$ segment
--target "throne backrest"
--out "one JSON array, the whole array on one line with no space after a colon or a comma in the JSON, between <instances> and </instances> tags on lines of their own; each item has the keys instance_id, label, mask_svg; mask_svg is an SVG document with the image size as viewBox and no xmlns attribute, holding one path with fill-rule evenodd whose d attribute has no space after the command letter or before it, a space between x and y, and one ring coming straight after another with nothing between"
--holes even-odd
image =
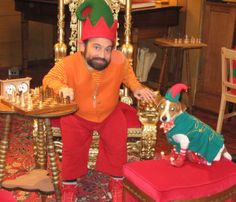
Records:
<instances>
[{"instance_id":1,"label":"throne backrest","mask_svg":"<svg viewBox=\"0 0 236 202\"><path fill-rule=\"evenodd\" d=\"M137 158L148 159L153 158L155 152L154 148L156 144L156 118L157 114L152 111L149 113L139 113L142 117L141 121L143 120L148 121L147 126L145 124L143 127L146 132L142 137L142 128L128 128L128 136L127 147L129 156L137 156ZM64 41L65 29L65 17L64 8L67 4L69 6L69 10L71 14L70 27L71 31L69 40L70 54L72 54L79 50L78 42L80 38L81 34L81 24L78 20L76 16L76 10L84 0L58 0L58 41L55 47L55 60L56 62L62 58L67 55L67 46ZM122 51L126 56L129 60L132 66L133 47L130 42L131 40L131 0L105 0L110 7L114 15L114 19L118 19L118 15L121 9L123 9L124 17L124 24L119 24L119 28L122 28L124 36L118 36L116 46L118 46L119 38L123 39L124 43L120 46ZM89 156L90 160L90 166L93 167L96 161L96 157L98 152L98 140L99 136L95 130L93 137L93 141L90 150L91 152ZM123 92L121 92L120 100L128 104L132 104L132 98L128 94L127 88L124 88ZM145 108L143 105L143 109L153 109L148 104ZM61 141L59 145L62 145ZM147 116L149 118L144 118ZM59 134L60 137L60 131Z\"/></svg>"},{"instance_id":2,"label":"throne backrest","mask_svg":"<svg viewBox=\"0 0 236 202\"><path fill-rule=\"evenodd\" d=\"M77 42L81 35L81 21L78 21L76 17L76 10L78 7L82 2L83 1L74 1L76 2L72 2L69 4L69 8L71 13L70 30L71 28L70 40L69 38L70 53L72 54L78 50L79 50L79 45ZM119 1L120 0L106 0L107 3L110 7L112 11L114 18L114 19L118 20L118 14L120 10L121 5Z\"/></svg>"},{"instance_id":3,"label":"throne backrest","mask_svg":"<svg viewBox=\"0 0 236 202\"><path fill-rule=\"evenodd\" d=\"M82 4L84 0L58 0L58 41L54 48L55 52L55 60L56 62L62 58L67 55L67 46L64 39L65 33L65 14L64 9L66 5L68 5L70 14L70 31L69 44L68 42L69 48L69 53L72 54L79 50L79 44L78 42L80 38L81 34L81 22L77 19L76 12L77 8ZM124 32L124 36L120 37L124 39L124 43L121 47L122 50L130 60L132 65L132 53L133 49L130 43L131 31L131 0L105 0L110 7L112 11L114 18L118 20L118 15L121 9L123 8L125 12L124 19ZM117 39L116 48L119 44L119 40L120 36L119 37L117 33Z\"/></svg>"},{"instance_id":4,"label":"throne backrest","mask_svg":"<svg viewBox=\"0 0 236 202\"><path fill-rule=\"evenodd\" d=\"M55 57L55 62L58 62L62 58L66 56L68 52L72 54L79 50L79 45L78 41L79 41L81 35L81 31L82 23L77 19L76 12L77 8L85 1L83 0L58 0L58 40L54 47ZM122 28L124 36L119 36L117 32L116 48L119 44L119 38L123 38L124 43L120 46L122 51L128 59L132 67L133 61L133 47L130 42L131 42L131 0L105 0L110 7L112 11L114 18L118 20L118 16L121 9L123 9L124 23L123 25L118 24L118 30ZM64 39L65 33L65 6L69 6L70 18L70 31L69 44L68 42L69 48L67 52L67 46ZM131 105L133 102L132 98L129 95L127 88L124 87L120 92L121 96L120 97L121 101Z\"/></svg>"}]
</instances>

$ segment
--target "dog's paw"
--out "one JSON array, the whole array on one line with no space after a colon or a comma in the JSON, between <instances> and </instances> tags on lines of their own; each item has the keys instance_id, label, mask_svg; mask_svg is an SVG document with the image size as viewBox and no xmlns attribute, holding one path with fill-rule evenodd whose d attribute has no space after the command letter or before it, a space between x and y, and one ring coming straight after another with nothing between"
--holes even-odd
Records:
<instances>
[{"instance_id":1,"label":"dog's paw","mask_svg":"<svg viewBox=\"0 0 236 202\"><path fill-rule=\"evenodd\" d=\"M186 156L181 155L177 155L179 156L175 159L172 159L171 157L170 161L171 165L175 166L176 167L182 167L184 165L185 157Z\"/></svg>"},{"instance_id":2,"label":"dog's paw","mask_svg":"<svg viewBox=\"0 0 236 202\"><path fill-rule=\"evenodd\" d=\"M170 155L165 155L164 151L161 151L160 154L161 159L165 160L169 160L168 156Z\"/></svg>"},{"instance_id":3,"label":"dog's paw","mask_svg":"<svg viewBox=\"0 0 236 202\"><path fill-rule=\"evenodd\" d=\"M190 161L194 163L208 165L209 163L210 162L206 162L208 161L200 155L194 152L190 151L188 151L187 154L187 159Z\"/></svg>"},{"instance_id":4,"label":"dog's paw","mask_svg":"<svg viewBox=\"0 0 236 202\"><path fill-rule=\"evenodd\" d=\"M168 122L162 122L160 126L160 129L163 129L164 133L166 133L174 127L174 121L172 120Z\"/></svg>"},{"instance_id":5,"label":"dog's paw","mask_svg":"<svg viewBox=\"0 0 236 202\"><path fill-rule=\"evenodd\" d=\"M165 154L162 150L161 154L161 158L168 161L174 160L178 157L178 153L173 149L169 154Z\"/></svg>"}]
</instances>

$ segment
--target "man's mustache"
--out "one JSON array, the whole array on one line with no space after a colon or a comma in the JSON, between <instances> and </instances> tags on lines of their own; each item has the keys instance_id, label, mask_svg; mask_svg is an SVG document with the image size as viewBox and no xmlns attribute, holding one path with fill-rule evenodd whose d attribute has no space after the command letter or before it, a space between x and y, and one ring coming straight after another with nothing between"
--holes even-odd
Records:
<instances>
[{"instance_id":1,"label":"man's mustache","mask_svg":"<svg viewBox=\"0 0 236 202\"><path fill-rule=\"evenodd\" d=\"M107 62L104 58L96 57L92 59L95 60L100 60L104 62Z\"/></svg>"}]
</instances>

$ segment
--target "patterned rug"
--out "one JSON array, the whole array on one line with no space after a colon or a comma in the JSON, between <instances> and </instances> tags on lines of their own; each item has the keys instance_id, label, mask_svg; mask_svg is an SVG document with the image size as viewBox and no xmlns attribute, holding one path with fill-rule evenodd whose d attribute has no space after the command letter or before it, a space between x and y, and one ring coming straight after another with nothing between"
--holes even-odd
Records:
<instances>
[{"instance_id":1,"label":"patterned rug","mask_svg":"<svg viewBox=\"0 0 236 202\"><path fill-rule=\"evenodd\" d=\"M10 135L9 134L10 139L9 148L7 154L6 170L4 179L13 179L17 177L25 174L34 168L35 165L33 152L32 121L31 119L20 116L13 116L12 119ZM81 191L77 201L86 201L88 202L99 201L103 202L110 201L108 194L108 182L109 176L97 171L93 170L89 170L88 174L80 179L78 182ZM17 201L22 202L41 202L41 198L39 193L33 192L29 192L18 190L12 192L17 200ZM2 133L3 131L5 118L4 116L0 116L0 128ZM55 202L55 195L48 195L47 202ZM1 138L3 134L0 134Z\"/></svg>"},{"instance_id":2,"label":"patterned rug","mask_svg":"<svg viewBox=\"0 0 236 202\"><path fill-rule=\"evenodd\" d=\"M13 179L26 173L34 168L33 148L32 125L32 120L21 116L12 116L12 125L10 133L10 144L9 149L7 153L7 157L5 179ZM98 201L103 202L110 201L108 193L108 176L103 173L94 170L90 170L87 175L80 179L79 184L81 192L78 197L77 202L87 201L88 202ZM236 154L236 134L235 130L236 120L234 119L229 122L223 131L226 147L230 153ZM18 190L13 192L13 193L18 202L41 202L40 194L33 192L27 192ZM170 149L170 145L167 142L164 134L158 134L157 149L157 154L164 150L164 151L168 151ZM213 115L204 115L196 113L196 116L200 116L203 121L208 121L208 124L215 128L217 117ZM4 125L5 117L0 115L0 139L2 136ZM49 195L47 198L47 202L55 202L55 198L54 195Z\"/></svg>"}]
</instances>

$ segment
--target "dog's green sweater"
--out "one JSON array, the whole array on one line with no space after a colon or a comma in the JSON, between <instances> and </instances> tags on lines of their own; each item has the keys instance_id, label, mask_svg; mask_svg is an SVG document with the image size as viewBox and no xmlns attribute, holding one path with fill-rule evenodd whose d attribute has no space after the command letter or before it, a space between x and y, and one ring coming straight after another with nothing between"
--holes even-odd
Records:
<instances>
[{"instance_id":1,"label":"dog's green sweater","mask_svg":"<svg viewBox=\"0 0 236 202\"><path fill-rule=\"evenodd\" d=\"M222 147L224 143L224 139L222 135L213 130L212 128L195 117L191 115L186 112L184 112L175 118L174 123L175 125L166 135L169 143L175 145L178 152L180 151L180 144L174 141L173 136L177 134L184 134L188 137L190 142L189 145L188 150L190 150L199 154L205 158L208 162L212 162L219 151Z\"/></svg>"}]
</instances>

